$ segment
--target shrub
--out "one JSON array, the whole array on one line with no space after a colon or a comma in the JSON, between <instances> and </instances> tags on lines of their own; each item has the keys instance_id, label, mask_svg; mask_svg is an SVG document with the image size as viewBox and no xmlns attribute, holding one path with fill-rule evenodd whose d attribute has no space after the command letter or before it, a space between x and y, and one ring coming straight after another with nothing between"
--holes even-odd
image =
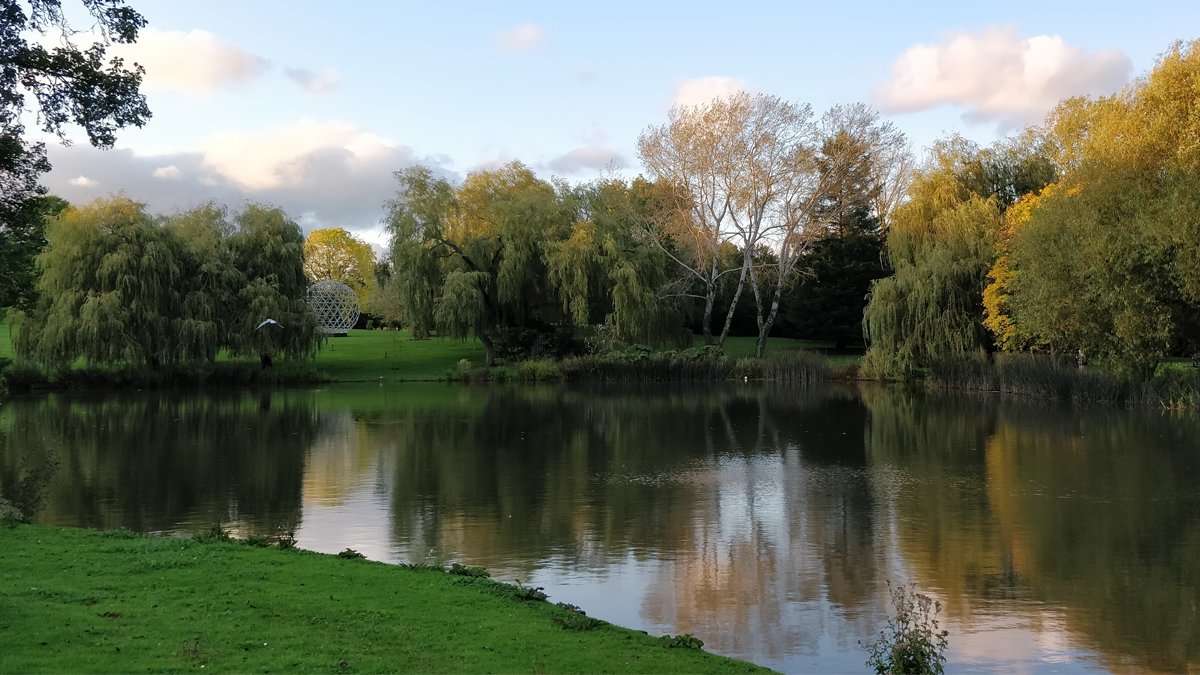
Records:
<instances>
[{"instance_id":1,"label":"shrub","mask_svg":"<svg viewBox=\"0 0 1200 675\"><path fill-rule=\"evenodd\" d=\"M465 383L470 381L470 379L472 368L472 364L469 359L463 358L458 361L457 365L456 376L458 380Z\"/></svg>"},{"instance_id":2,"label":"shrub","mask_svg":"<svg viewBox=\"0 0 1200 675\"><path fill-rule=\"evenodd\" d=\"M605 624L601 620L588 616L583 612L576 609L569 609L565 612L552 615L552 621L560 628L564 630L575 631L591 631ZM559 603L561 607L563 603Z\"/></svg>"},{"instance_id":3,"label":"shrub","mask_svg":"<svg viewBox=\"0 0 1200 675\"><path fill-rule=\"evenodd\" d=\"M224 528L218 520L208 531L197 534L193 536L193 540L200 542L212 542L216 541L227 542L233 541L233 537L230 531Z\"/></svg>"},{"instance_id":4,"label":"shrub","mask_svg":"<svg viewBox=\"0 0 1200 675\"><path fill-rule=\"evenodd\" d=\"M484 568L475 566L467 566L456 562L451 564L451 566L446 570L449 574L474 578L488 578L492 575Z\"/></svg>"},{"instance_id":5,"label":"shrub","mask_svg":"<svg viewBox=\"0 0 1200 675\"><path fill-rule=\"evenodd\" d=\"M700 650L703 648L704 642L698 638L690 634L684 634L676 635L664 635L658 639L668 648L678 648Z\"/></svg>"},{"instance_id":6,"label":"shrub","mask_svg":"<svg viewBox=\"0 0 1200 675\"><path fill-rule=\"evenodd\" d=\"M517 379L524 382L553 382L560 381L564 378L564 374L557 362L547 359L521 361L517 368Z\"/></svg>"},{"instance_id":7,"label":"shrub","mask_svg":"<svg viewBox=\"0 0 1200 675\"><path fill-rule=\"evenodd\" d=\"M869 654L866 664L879 675L902 674L922 675L929 674L941 675L944 671L945 652L948 645L948 632L941 629L936 616L941 610L941 605L927 596L916 592L915 584L910 586L901 585L893 586L889 581L888 586L895 614L889 619L885 628L874 643L866 646Z\"/></svg>"},{"instance_id":8,"label":"shrub","mask_svg":"<svg viewBox=\"0 0 1200 675\"><path fill-rule=\"evenodd\" d=\"M260 548L268 548L272 543L272 539L265 535L250 535L243 540L243 543L250 546Z\"/></svg>"}]
</instances>

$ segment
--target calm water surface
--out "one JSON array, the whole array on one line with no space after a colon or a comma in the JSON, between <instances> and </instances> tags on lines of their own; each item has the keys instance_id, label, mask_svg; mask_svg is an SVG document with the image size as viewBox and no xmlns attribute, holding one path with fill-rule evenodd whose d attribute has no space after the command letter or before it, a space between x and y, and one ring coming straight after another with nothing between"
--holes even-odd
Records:
<instances>
[{"instance_id":1,"label":"calm water surface","mask_svg":"<svg viewBox=\"0 0 1200 675\"><path fill-rule=\"evenodd\" d=\"M863 672L865 650L889 614L886 582L910 582L944 602L951 671L1188 671L1200 667L1200 422L1196 416L1104 407L1082 408L1004 398L922 394L882 387L550 388L349 385L306 391L52 396L11 400L0 407L0 494L39 454L54 453L62 462L40 520L63 525L176 533L203 532L219 521L244 536L295 526L301 547L330 552L350 547L383 561L456 561L488 567L496 578L543 586L555 601L577 604L596 616L653 633L692 633L710 649L787 671Z\"/></svg>"}]
</instances>

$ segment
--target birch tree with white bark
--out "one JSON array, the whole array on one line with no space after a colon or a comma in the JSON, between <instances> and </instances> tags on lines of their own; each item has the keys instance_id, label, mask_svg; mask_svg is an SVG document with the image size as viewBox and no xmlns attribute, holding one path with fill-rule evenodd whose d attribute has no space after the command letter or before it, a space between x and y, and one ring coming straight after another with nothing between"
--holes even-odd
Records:
<instances>
[{"instance_id":1,"label":"birch tree with white bark","mask_svg":"<svg viewBox=\"0 0 1200 675\"><path fill-rule=\"evenodd\" d=\"M652 177L680 187L683 200L678 215L658 230L658 243L704 290L703 330L706 344L714 344L711 326L719 284L736 276L735 289L716 343L720 347L728 335L735 309L747 282L755 279L754 252L783 227L784 205L797 190L796 180L804 181L815 150L816 128L810 107L763 94L740 92L696 106L672 108L666 124L650 127L638 138L639 157ZM740 265L723 268L721 250L731 245L742 250Z\"/></svg>"}]
</instances>

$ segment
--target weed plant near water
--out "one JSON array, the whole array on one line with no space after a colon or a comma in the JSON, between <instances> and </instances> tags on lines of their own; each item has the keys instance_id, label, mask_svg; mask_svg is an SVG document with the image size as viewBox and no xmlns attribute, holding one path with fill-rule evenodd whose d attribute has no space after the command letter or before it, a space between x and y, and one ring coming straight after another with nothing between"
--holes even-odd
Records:
<instances>
[{"instance_id":1,"label":"weed plant near water","mask_svg":"<svg viewBox=\"0 0 1200 675\"><path fill-rule=\"evenodd\" d=\"M866 646L869 656L866 663L877 675L942 675L944 671L945 653L948 647L948 632L941 628L937 616L941 610L941 604L916 591L915 585L892 585L889 581L888 586L894 612L876 641Z\"/></svg>"}]
</instances>

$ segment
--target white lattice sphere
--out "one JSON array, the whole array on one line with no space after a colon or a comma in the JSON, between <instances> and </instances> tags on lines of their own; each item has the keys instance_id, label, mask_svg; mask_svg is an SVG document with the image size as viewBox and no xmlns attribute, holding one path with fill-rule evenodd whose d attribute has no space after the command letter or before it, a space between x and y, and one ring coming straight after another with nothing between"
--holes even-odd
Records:
<instances>
[{"instance_id":1,"label":"white lattice sphere","mask_svg":"<svg viewBox=\"0 0 1200 675\"><path fill-rule=\"evenodd\" d=\"M308 301L317 318L318 330L328 335L346 335L358 320L360 312L357 296L351 288L345 284L334 280L325 280L312 285L308 291Z\"/></svg>"}]
</instances>

